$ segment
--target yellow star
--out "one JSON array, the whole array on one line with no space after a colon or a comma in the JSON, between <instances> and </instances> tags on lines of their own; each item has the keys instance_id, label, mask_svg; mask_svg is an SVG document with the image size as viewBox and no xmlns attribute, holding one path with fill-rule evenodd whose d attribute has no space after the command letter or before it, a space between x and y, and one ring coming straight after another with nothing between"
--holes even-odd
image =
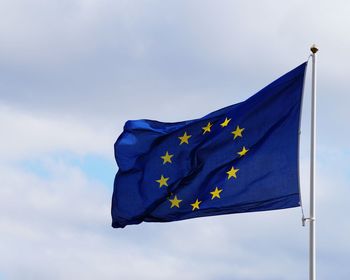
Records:
<instances>
[{"instance_id":1,"label":"yellow star","mask_svg":"<svg viewBox=\"0 0 350 280\"><path fill-rule=\"evenodd\" d=\"M243 147L241 151L236 154L239 154L241 158L243 156L250 150L248 149L246 149L243 145Z\"/></svg>"},{"instance_id":2,"label":"yellow star","mask_svg":"<svg viewBox=\"0 0 350 280\"><path fill-rule=\"evenodd\" d=\"M178 208L181 206L179 205L182 200L179 200L176 195L175 195L173 199L169 199L169 200L171 204L170 208L176 207Z\"/></svg>"},{"instance_id":3,"label":"yellow star","mask_svg":"<svg viewBox=\"0 0 350 280\"><path fill-rule=\"evenodd\" d=\"M211 132L211 128L213 124L210 123L212 122L208 122L207 126L201 128L204 130L203 133L204 134L207 132Z\"/></svg>"},{"instance_id":4,"label":"yellow star","mask_svg":"<svg viewBox=\"0 0 350 280\"><path fill-rule=\"evenodd\" d=\"M215 197L220 198L220 194L223 190L222 189L218 189L218 187L216 187L214 191L210 192L212 195L212 199L211 197L212 201Z\"/></svg>"},{"instance_id":5,"label":"yellow star","mask_svg":"<svg viewBox=\"0 0 350 280\"><path fill-rule=\"evenodd\" d=\"M180 145L182 145L184 143L189 144L188 139L189 141L189 138L193 135L187 135L187 132L185 132L183 136L178 137L181 141L180 140Z\"/></svg>"},{"instance_id":6,"label":"yellow star","mask_svg":"<svg viewBox=\"0 0 350 280\"><path fill-rule=\"evenodd\" d=\"M240 170L239 169L235 169L232 165L232 168L227 172L226 172L228 175L228 179L230 179L232 177L237 178L237 177L236 173Z\"/></svg>"},{"instance_id":7,"label":"yellow star","mask_svg":"<svg viewBox=\"0 0 350 280\"><path fill-rule=\"evenodd\" d=\"M219 124L222 126L220 127L226 127L229 123L231 120L231 118L229 119L226 117L223 123Z\"/></svg>"},{"instance_id":8,"label":"yellow star","mask_svg":"<svg viewBox=\"0 0 350 280\"><path fill-rule=\"evenodd\" d=\"M234 134L234 139L236 139L238 137L242 137L242 132L243 132L245 128L241 128L238 126L237 126L235 131L232 131L232 134Z\"/></svg>"},{"instance_id":9,"label":"yellow star","mask_svg":"<svg viewBox=\"0 0 350 280\"><path fill-rule=\"evenodd\" d=\"M173 156L173 154L169 154L167 150L166 153L163 157L162 155L161 157L163 160L163 164L166 164L167 162L172 163L171 159Z\"/></svg>"},{"instance_id":10,"label":"yellow star","mask_svg":"<svg viewBox=\"0 0 350 280\"><path fill-rule=\"evenodd\" d=\"M195 209L199 209L199 206L202 201L199 201L197 198L196 201L192 204L190 205L193 207L192 210L193 212Z\"/></svg>"},{"instance_id":11,"label":"yellow star","mask_svg":"<svg viewBox=\"0 0 350 280\"><path fill-rule=\"evenodd\" d=\"M158 180L155 181L159 183L159 187L161 188L163 186L168 186L167 182L169 179L169 177L165 178L162 174L161 176L162 177Z\"/></svg>"}]
</instances>

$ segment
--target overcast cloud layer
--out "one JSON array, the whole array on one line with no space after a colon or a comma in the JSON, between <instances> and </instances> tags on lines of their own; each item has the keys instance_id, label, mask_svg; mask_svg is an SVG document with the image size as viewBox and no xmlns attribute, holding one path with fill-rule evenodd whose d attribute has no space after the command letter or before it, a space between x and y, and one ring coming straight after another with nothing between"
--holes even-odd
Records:
<instances>
[{"instance_id":1,"label":"overcast cloud layer","mask_svg":"<svg viewBox=\"0 0 350 280\"><path fill-rule=\"evenodd\" d=\"M144 118L166 121L178 121L200 117L218 108L242 101L281 75L308 59L310 44L319 44L318 71L317 240L318 280L349 279L350 225L346 215L350 210L350 189L349 98L348 89L350 39L348 35L350 5L345 1L210 1L134 1L61 0L41 1L0 0L0 279L165 279L218 280L299 280L308 279L308 228L301 227L301 212L299 208L288 210L204 218L165 224L143 224L119 230L111 229L110 206L113 178L117 169L113 157L113 145L126 120ZM310 93L310 64L305 91L302 126L301 169L303 199L307 213L308 203L308 180Z\"/></svg>"}]
</instances>

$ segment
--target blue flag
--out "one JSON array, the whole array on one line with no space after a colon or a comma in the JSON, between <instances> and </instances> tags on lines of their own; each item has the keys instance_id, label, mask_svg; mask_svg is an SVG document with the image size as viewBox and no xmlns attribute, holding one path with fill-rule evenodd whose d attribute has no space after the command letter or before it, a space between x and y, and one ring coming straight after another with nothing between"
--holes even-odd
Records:
<instances>
[{"instance_id":1,"label":"blue flag","mask_svg":"<svg viewBox=\"0 0 350 280\"><path fill-rule=\"evenodd\" d=\"M116 228L143 222L167 222L206 216L269 210L296 207L300 205L298 162L300 114L306 62L269 85L245 101L219 110L198 119L174 123L166 123L149 120L127 121L123 132L115 143L115 156L119 169L115 178L112 202L112 226Z\"/></svg>"}]
</instances>

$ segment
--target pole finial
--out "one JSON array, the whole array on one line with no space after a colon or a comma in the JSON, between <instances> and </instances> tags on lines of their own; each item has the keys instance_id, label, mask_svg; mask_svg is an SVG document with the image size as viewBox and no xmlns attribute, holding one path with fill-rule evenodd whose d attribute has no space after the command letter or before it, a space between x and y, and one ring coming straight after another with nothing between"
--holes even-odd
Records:
<instances>
[{"instance_id":1,"label":"pole finial","mask_svg":"<svg viewBox=\"0 0 350 280\"><path fill-rule=\"evenodd\" d=\"M319 50L317 46L314 44L310 47L311 52L314 54Z\"/></svg>"}]
</instances>

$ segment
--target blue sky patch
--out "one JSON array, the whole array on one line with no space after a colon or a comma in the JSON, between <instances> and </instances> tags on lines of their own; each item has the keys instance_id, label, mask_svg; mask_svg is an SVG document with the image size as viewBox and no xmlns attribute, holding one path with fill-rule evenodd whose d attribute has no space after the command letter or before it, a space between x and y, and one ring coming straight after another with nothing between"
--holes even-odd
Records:
<instances>
[{"instance_id":1,"label":"blue sky patch","mask_svg":"<svg viewBox=\"0 0 350 280\"><path fill-rule=\"evenodd\" d=\"M96 181L104 185L108 188L113 188L114 177L116 173L117 169L116 163L112 160L102 156L96 155L91 155L81 156L75 155L71 153L59 153L61 154L56 154L50 157L50 160L59 161L63 161L66 165L78 168L85 174L88 179ZM45 160L39 159L34 159L30 160L21 161L20 165L23 169L43 179L50 179L52 176L51 171L48 166Z\"/></svg>"}]
</instances>

